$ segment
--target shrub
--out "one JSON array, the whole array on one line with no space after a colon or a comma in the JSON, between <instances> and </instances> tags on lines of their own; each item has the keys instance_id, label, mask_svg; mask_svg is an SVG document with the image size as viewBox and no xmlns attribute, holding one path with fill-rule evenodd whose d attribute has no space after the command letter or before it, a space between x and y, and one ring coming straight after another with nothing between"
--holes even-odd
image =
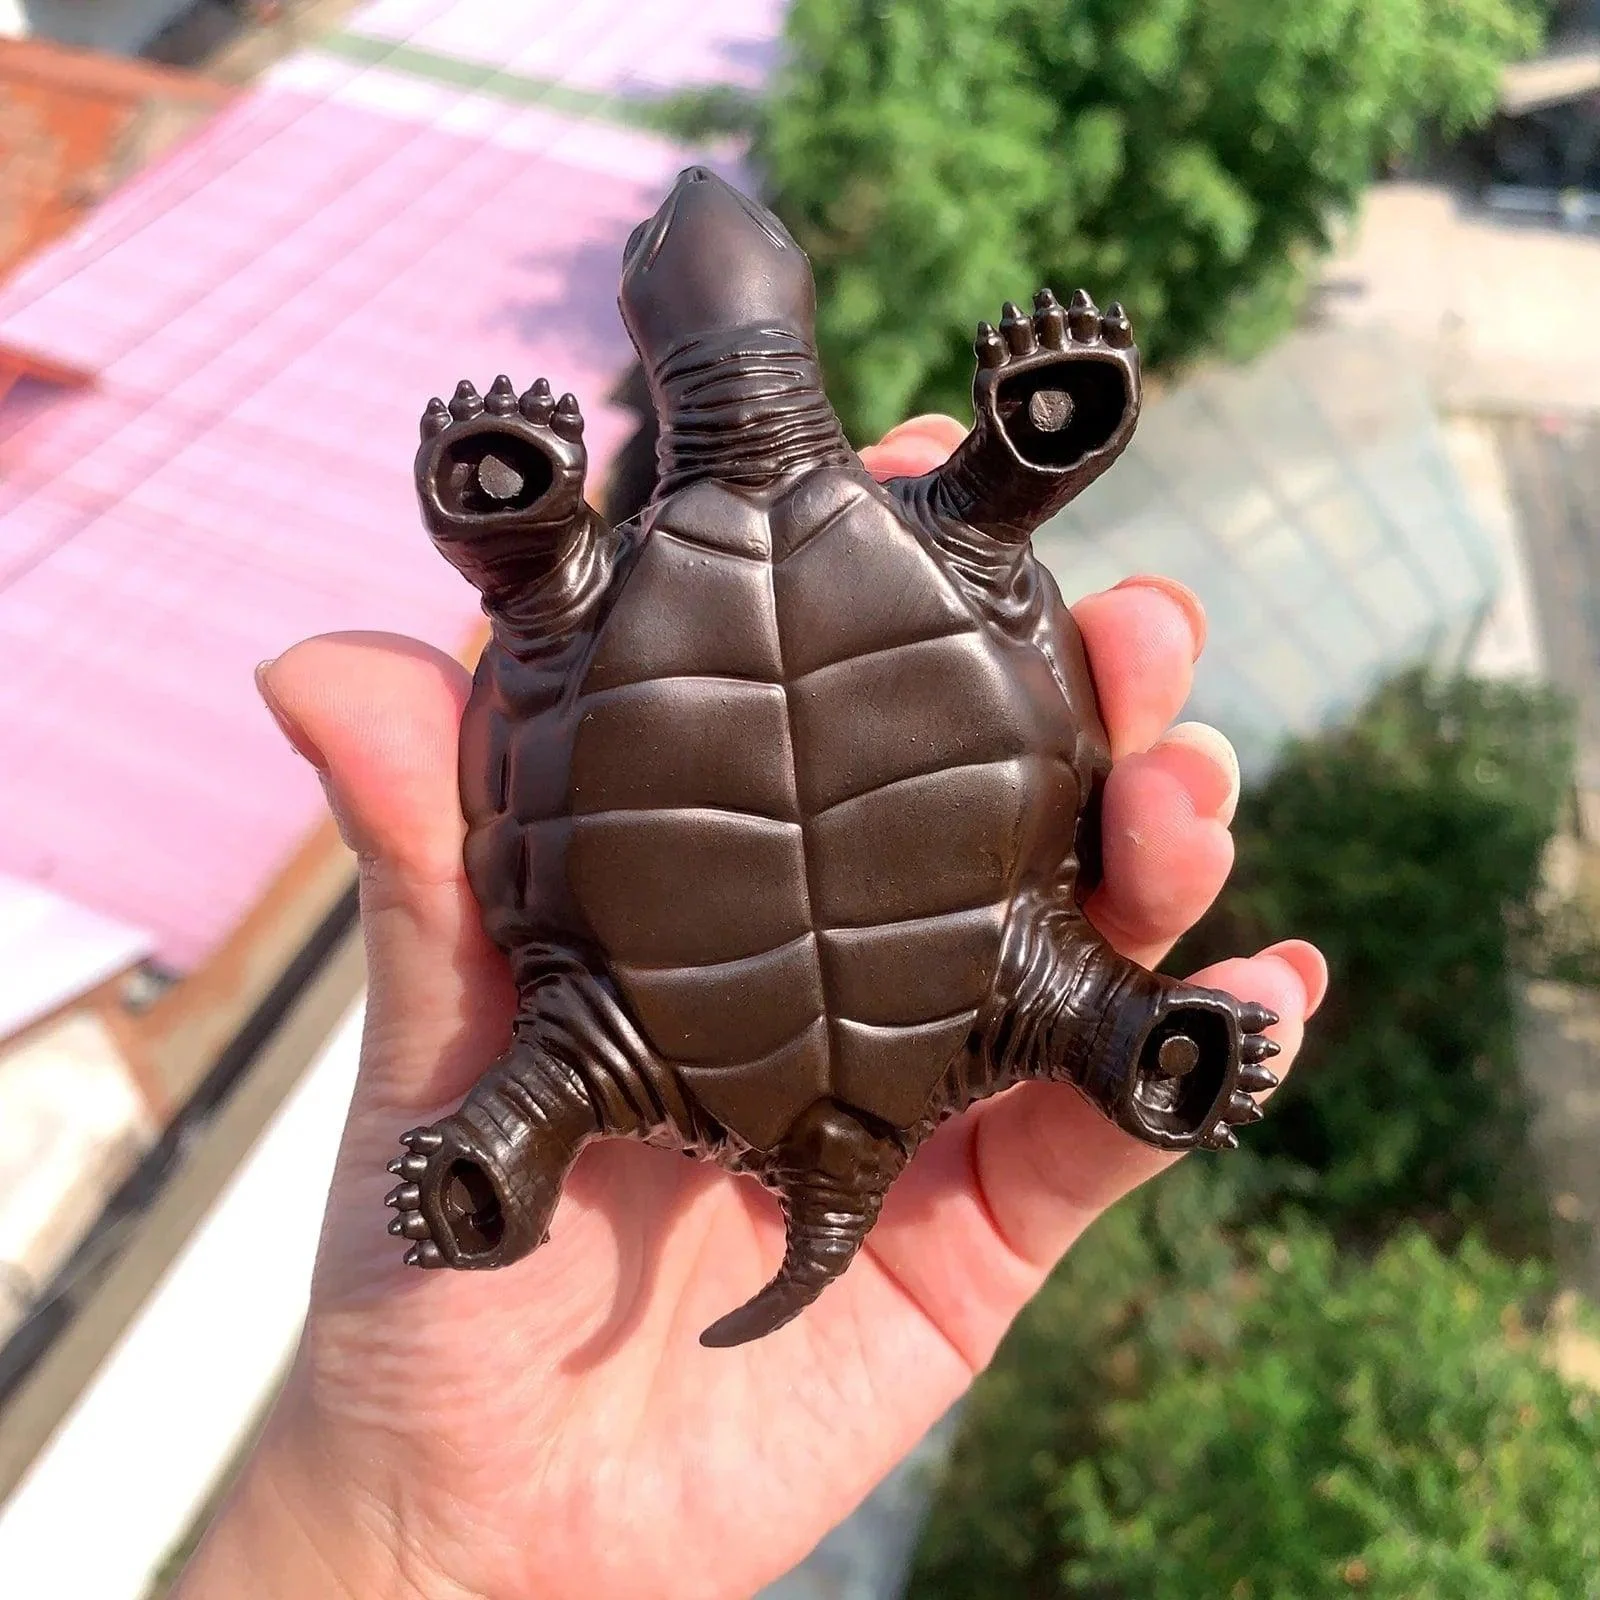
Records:
<instances>
[{"instance_id":1,"label":"shrub","mask_svg":"<svg viewBox=\"0 0 1600 1600\"><path fill-rule=\"evenodd\" d=\"M1077 1462L1053 1496L1067 1544L1083 1553L1067 1563L1068 1584L1141 1600L1191 1600L1200 1593L1236 1600L1350 1600L1571 1600L1600 1594L1600 1404L1553 1371L1537 1330L1547 1286L1539 1268L1508 1266L1469 1242L1451 1259L1414 1230L1396 1239L1369 1265L1339 1255L1328 1237L1297 1226L1281 1237L1262 1237L1245 1252L1243 1277L1228 1294L1238 1325L1194 1359L1170 1362L1139 1398L1112 1405L1103 1420L1107 1446L1097 1460Z\"/></svg>"},{"instance_id":2,"label":"shrub","mask_svg":"<svg viewBox=\"0 0 1600 1600\"><path fill-rule=\"evenodd\" d=\"M1441 1239L1457 1238L1469 1222L1513 1254L1544 1248L1544 1210L1526 1144L1526 1115L1516 1059L1514 985L1518 967L1541 959L1538 901L1541 863L1570 788L1573 762L1570 712L1560 697L1539 688L1458 680L1437 684L1414 672L1382 688L1346 729L1293 746L1270 778L1242 802L1235 824L1238 864L1216 911L1178 951L1174 965L1192 965L1294 933L1314 940L1327 955L1333 979L1328 1002L1309 1029L1301 1062L1265 1121L1248 1136L1252 1152L1293 1163L1317 1215L1345 1238L1380 1239L1407 1217L1423 1220Z\"/></svg>"},{"instance_id":3,"label":"shrub","mask_svg":"<svg viewBox=\"0 0 1600 1600\"><path fill-rule=\"evenodd\" d=\"M1551 1370L1543 1323L1549 1288L1541 1267L1507 1265L1471 1241L1447 1256L1416 1230L1405 1230L1369 1264L1303 1221L1241 1239L1237 1218L1260 1210L1266 1169L1244 1156L1189 1159L1097 1223L1022 1317L973 1393L919 1553L909 1600L1318 1600L1322 1596L1387 1600L1583 1600L1600 1592L1600 1520L1592 1515L1600 1477L1600 1404Z\"/></svg>"},{"instance_id":4,"label":"shrub","mask_svg":"<svg viewBox=\"0 0 1600 1600\"><path fill-rule=\"evenodd\" d=\"M1225 1291L1236 1264L1226 1225L1251 1202L1261 1172L1243 1151L1226 1160L1190 1159L1127 1199L1093 1226L1019 1319L968 1400L954 1453L945 1467L919 1551L910 1600L1033 1600L1063 1594L1059 1574L1067 1553L1053 1498L1078 1460L1093 1459L1102 1447L1102 1402L1134 1394L1194 1339L1226 1340L1234 1313Z\"/></svg>"}]
</instances>

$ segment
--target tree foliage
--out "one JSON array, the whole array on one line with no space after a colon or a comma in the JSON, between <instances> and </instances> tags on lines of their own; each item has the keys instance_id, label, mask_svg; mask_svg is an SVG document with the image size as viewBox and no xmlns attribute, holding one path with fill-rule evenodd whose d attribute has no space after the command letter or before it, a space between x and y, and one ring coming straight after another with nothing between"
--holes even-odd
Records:
<instances>
[{"instance_id":1,"label":"tree foliage","mask_svg":"<svg viewBox=\"0 0 1600 1600\"><path fill-rule=\"evenodd\" d=\"M917 1600L1189 1600L1202 1593L1235 1599L1554 1600L1586 1595L1600 1564L1600 1522L1593 1516L1600 1402L1553 1371L1545 1319L1550 1287L1541 1267L1507 1265L1470 1240L1450 1255L1408 1228L1369 1262L1302 1221L1241 1237L1239 1218L1259 1210L1262 1173L1250 1160L1190 1159L1096 1224L1019 1322L973 1395L953 1459L941 1482L908 1596Z\"/></svg>"},{"instance_id":2,"label":"tree foliage","mask_svg":"<svg viewBox=\"0 0 1600 1600\"><path fill-rule=\"evenodd\" d=\"M1066 1574L1079 1591L1161 1600L1191 1600L1198 1592L1248 1600L1350 1600L1564 1600L1593 1593L1600 1562L1595 1463L1600 1456L1600 1403L1560 1378L1536 1334L1549 1288L1539 1268L1508 1266L1470 1242L1448 1258L1415 1230L1398 1236L1370 1265L1339 1255L1331 1239L1302 1226L1255 1240L1241 1255L1241 1277L1228 1291L1238 1322L1213 1347L1167 1363L1145 1393L1108 1409L1104 1455L1075 1465L1053 1497L1068 1547L1082 1550Z\"/></svg>"},{"instance_id":3,"label":"tree foliage","mask_svg":"<svg viewBox=\"0 0 1600 1600\"><path fill-rule=\"evenodd\" d=\"M1242 354L1282 328L1293 314L1304 265L1384 162L1411 145L1424 127L1464 128L1492 112L1499 66L1536 40L1532 0L1106 0L795 0L789 15L786 62L764 116L758 151L772 201L818 268L822 346L831 393L855 437L874 437L914 410L964 411L975 322L998 315L997 295L1022 300L1041 284L1123 301L1149 360L1170 365L1214 345Z\"/></svg>"},{"instance_id":4,"label":"tree foliage","mask_svg":"<svg viewBox=\"0 0 1600 1600\"><path fill-rule=\"evenodd\" d=\"M1537 905L1542 861L1571 787L1573 757L1570 709L1545 689L1462 679L1439 683L1413 672L1381 688L1346 729L1293 746L1265 785L1244 797L1234 824L1239 850L1233 877L1216 911L1177 953L1180 965L1260 946L1290 930L1319 944L1334 975L1329 1000L1307 1033L1303 1058L1266 1121L1249 1135L1254 1153L1285 1158L1305 1175L1316 1214L1346 1236L1380 1237L1407 1217L1424 1221L1443 1238L1472 1223L1508 1249L1540 1248L1543 1212L1525 1142L1527 1121L1515 1049L1517 969L1541 956Z\"/></svg>"}]
</instances>

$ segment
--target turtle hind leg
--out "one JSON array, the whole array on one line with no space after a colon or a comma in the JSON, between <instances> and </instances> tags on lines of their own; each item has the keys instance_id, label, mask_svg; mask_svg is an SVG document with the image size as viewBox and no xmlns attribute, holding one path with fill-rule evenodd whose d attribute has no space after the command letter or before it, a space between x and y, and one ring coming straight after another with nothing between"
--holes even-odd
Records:
<instances>
[{"instance_id":1,"label":"turtle hind leg","mask_svg":"<svg viewBox=\"0 0 1600 1600\"><path fill-rule=\"evenodd\" d=\"M486 1269L509 1265L543 1244L567 1173L584 1143L604 1131L594 1104L576 1073L550 1054L519 1038L483 1077L455 1113L430 1126L415 1128L401 1137L407 1151L388 1166L401 1180L385 1201L397 1211L388 1231L412 1242L404 1260L414 1266Z\"/></svg>"},{"instance_id":2,"label":"turtle hind leg","mask_svg":"<svg viewBox=\"0 0 1600 1600\"><path fill-rule=\"evenodd\" d=\"M813 1302L849 1266L878 1217L887 1188L909 1160L905 1147L888 1132L875 1132L855 1113L831 1100L819 1101L803 1115L779 1149L766 1180L778 1191L786 1226L786 1253L777 1274L758 1295L705 1330L700 1343L713 1348L728 1348L765 1336L786 1324Z\"/></svg>"},{"instance_id":3,"label":"turtle hind leg","mask_svg":"<svg viewBox=\"0 0 1600 1600\"><path fill-rule=\"evenodd\" d=\"M1008 941L1009 958L980 1031L980 1094L1032 1077L1070 1083L1107 1117L1140 1141L1161 1149L1232 1148L1238 1143L1234 1128L1261 1119L1256 1095L1276 1087L1277 1077L1264 1065L1280 1048L1265 1032L1279 1020L1267 1007L1151 972L1115 952L1076 909L1034 904L1023 907L1024 923Z\"/></svg>"}]
</instances>

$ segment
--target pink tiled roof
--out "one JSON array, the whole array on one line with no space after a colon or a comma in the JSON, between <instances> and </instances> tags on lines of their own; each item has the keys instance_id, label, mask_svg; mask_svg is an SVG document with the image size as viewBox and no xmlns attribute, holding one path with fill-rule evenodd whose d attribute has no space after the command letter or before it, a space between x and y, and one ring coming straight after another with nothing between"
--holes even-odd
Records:
<instances>
[{"instance_id":1,"label":"pink tiled roof","mask_svg":"<svg viewBox=\"0 0 1600 1600\"><path fill-rule=\"evenodd\" d=\"M408 475L421 403L465 375L482 385L502 368L522 384L543 373L584 401L592 456L602 464L623 437L627 420L603 403L630 355L613 303L621 245L687 155L663 140L315 53L296 58L0 290L0 342L95 372L98 385L76 393L22 382L0 406L0 869L153 932L162 957L182 967L204 956L233 926L321 813L320 791L254 701L252 667L304 635L340 627L396 629L456 650L476 623L475 595L433 554L419 528ZM385 1L356 20L394 31L489 12L489 5ZM609 7L632 18L676 14L680 34L702 7ZM556 7L496 7L501 16L557 15ZM559 7L565 18L608 7Z\"/></svg>"}]
</instances>

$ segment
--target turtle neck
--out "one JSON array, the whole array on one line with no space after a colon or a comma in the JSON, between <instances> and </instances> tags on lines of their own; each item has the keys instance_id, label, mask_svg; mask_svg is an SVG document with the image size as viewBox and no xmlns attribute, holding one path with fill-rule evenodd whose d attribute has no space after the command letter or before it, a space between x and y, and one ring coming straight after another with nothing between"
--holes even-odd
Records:
<instances>
[{"instance_id":1,"label":"turtle neck","mask_svg":"<svg viewBox=\"0 0 1600 1600\"><path fill-rule=\"evenodd\" d=\"M822 391L820 369L813 344L791 331L779 328L748 328L683 343L659 364L650 379L660 418L658 496L705 478L760 488L808 467L846 464L852 457L838 420Z\"/></svg>"}]
</instances>

